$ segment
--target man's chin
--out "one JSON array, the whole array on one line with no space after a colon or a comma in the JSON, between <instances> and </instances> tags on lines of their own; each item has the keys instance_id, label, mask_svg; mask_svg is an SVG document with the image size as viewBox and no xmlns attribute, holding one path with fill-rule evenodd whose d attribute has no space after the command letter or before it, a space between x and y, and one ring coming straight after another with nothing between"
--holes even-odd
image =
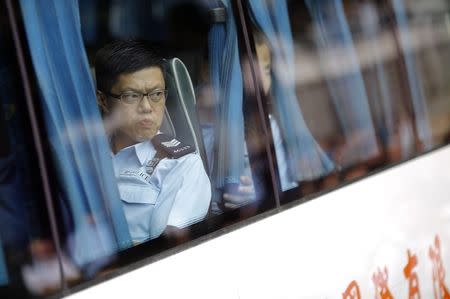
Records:
<instances>
[{"instance_id":1,"label":"man's chin","mask_svg":"<svg viewBox=\"0 0 450 299\"><path fill-rule=\"evenodd\" d=\"M138 143L150 140L156 135L157 131L151 132L143 134L139 134L135 139Z\"/></svg>"}]
</instances>

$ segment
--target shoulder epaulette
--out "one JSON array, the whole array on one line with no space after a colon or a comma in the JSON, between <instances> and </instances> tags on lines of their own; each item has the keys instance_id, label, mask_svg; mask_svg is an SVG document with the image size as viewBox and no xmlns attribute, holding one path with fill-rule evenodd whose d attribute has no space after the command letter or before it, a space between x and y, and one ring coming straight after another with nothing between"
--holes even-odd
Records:
<instances>
[{"instance_id":1,"label":"shoulder epaulette","mask_svg":"<svg viewBox=\"0 0 450 299\"><path fill-rule=\"evenodd\" d=\"M158 153L164 153L168 158L176 159L191 153L195 152L195 148L192 146L184 143L180 141L169 135L163 134L159 134L154 136L151 141Z\"/></svg>"}]
</instances>

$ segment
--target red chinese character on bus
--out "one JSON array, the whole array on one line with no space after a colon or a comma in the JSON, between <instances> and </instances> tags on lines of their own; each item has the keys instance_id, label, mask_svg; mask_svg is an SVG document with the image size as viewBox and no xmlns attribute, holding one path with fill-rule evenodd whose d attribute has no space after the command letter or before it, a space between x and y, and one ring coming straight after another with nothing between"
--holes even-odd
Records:
<instances>
[{"instance_id":1,"label":"red chinese character on bus","mask_svg":"<svg viewBox=\"0 0 450 299\"><path fill-rule=\"evenodd\" d=\"M388 272L386 267L385 267L383 272L378 268L377 272L373 274L372 279L375 285L375 299L393 299L393 297L389 289L387 284L388 280Z\"/></svg>"},{"instance_id":2,"label":"red chinese character on bus","mask_svg":"<svg viewBox=\"0 0 450 299\"><path fill-rule=\"evenodd\" d=\"M432 262L433 276L433 283L434 293L435 299L450 299L450 294L445 284L445 272L442 260L441 253L440 240L438 236L435 236L434 247L430 245L429 252L429 256Z\"/></svg>"},{"instance_id":3,"label":"red chinese character on bus","mask_svg":"<svg viewBox=\"0 0 450 299\"><path fill-rule=\"evenodd\" d=\"M404 274L407 279L408 279L409 283L409 299L421 299L419 288L419 284L418 277L416 272L413 272L413 268L415 268L418 263L416 254L412 255L409 249L407 251L408 258L408 262L404 269Z\"/></svg>"},{"instance_id":4,"label":"red chinese character on bus","mask_svg":"<svg viewBox=\"0 0 450 299\"><path fill-rule=\"evenodd\" d=\"M354 279L348 286L344 293L342 294L343 298L344 299L361 299L360 290L358 285L356 281Z\"/></svg>"}]
</instances>

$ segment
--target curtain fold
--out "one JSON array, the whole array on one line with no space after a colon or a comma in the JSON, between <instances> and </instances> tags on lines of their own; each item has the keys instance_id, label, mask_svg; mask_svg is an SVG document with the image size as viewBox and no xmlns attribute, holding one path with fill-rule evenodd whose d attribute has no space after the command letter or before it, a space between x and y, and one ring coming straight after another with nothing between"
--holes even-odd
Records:
<instances>
[{"instance_id":1,"label":"curtain fold","mask_svg":"<svg viewBox=\"0 0 450 299\"><path fill-rule=\"evenodd\" d=\"M406 119L402 114L399 106L403 104L401 100L395 97L394 91L389 72L386 68L386 58L383 54L383 43L381 39L385 33L381 25L381 17L377 6L373 3L368 2L363 4L359 7L359 17L362 33L365 39L368 40L370 46L367 50L374 62L369 78L366 82L371 96L374 109L374 123L383 145L388 147L398 142L396 139L399 134L400 138L399 146L400 145L403 158L410 156L414 141L414 134L411 122Z\"/></svg>"},{"instance_id":2,"label":"curtain fold","mask_svg":"<svg viewBox=\"0 0 450 299\"><path fill-rule=\"evenodd\" d=\"M84 265L113 254L118 250L131 246L131 240L119 197L110 155L110 151L97 105L95 92L80 31L80 21L77 1L38 0L21 0L20 4L32 60L41 93L41 103L45 116L45 123L57 167L59 178L63 185L64 197L73 223L68 238L69 250L78 265ZM90 249L86 252L87 243Z\"/></svg>"},{"instance_id":3,"label":"curtain fold","mask_svg":"<svg viewBox=\"0 0 450 299\"><path fill-rule=\"evenodd\" d=\"M296 181L311 180L326 175L334 169L333 164L317 144L310 132L304 120L296 94L294 45L286 1L282 0L249 0L251 13L256 23L267 37L272 56L272 96L279 119L283 142L287 155L287 162L291 177Z\"/></svg>"},{"instance_id":4,"label":"curtain fold","mask_svg":"<svg viewBox=\"0 0 450 299\"><path fill-rule=\"evenodd\" d=\"M335 108L346 142L350 146L346 147L345 157L342 162L343 166L349 166L365 160L378 154L379 150L367 96L351 34L344 11L342 0L325 0L321 1L307 0L305 2L315 24L316 36L315 41L317 45L321 64L326 73L326 81L330 94L331 100ZM329 73L334 71L338 73L333 78Z\"/></svg>"},{"instance_id":5,"label":"curtain fold","mask_svg":"<svg viewBox=\"0 0 450 299\"><path fill-rule=\"evenodd\" d=\"M431 132L428 117L428 110L421 77L419 73L412 43L412 34L410 30L405 5L403 0L391 0L394 10L400 43L402 49L406 68L408 84L410 89L413 111L415 118L415 123L418 137L423 144L425 150L429 150L433 147Z\"/></svg>"},{"instance_id":6,"label":"curtain fold","mask_svg":"<svg viewBox=\"0 0 450 299\"><path fill-rule=\"evenodd\" d=\"M374 78L367 83L373 86L372 87L373 98L375 99L376 109L376 114L374 117L374 121L378 129L382 128L381 140L387 145L396 132L395 124L396 118L395 104L389 86L388 79L388 75L385 70L380 41L379 39L382 32L380 24L380 17L376 5L368 2L361 5L359 12L359 16L361 24L361 28L364 38L368 39L370 43L369 51L371 56L374 60Z\"/></svg>"},{"instance_id":7,"label":"curtain fold","mask_svg":"<svg viewBox=\"0 0 450 299\"><path fill-rule=\"evenodd\" d=\"M237 34L231 5L228 0L209 1L210 8L225 8L227 15L226 22L213 24L208 35L209 57L209 66L211 83L213 87L216 105L215 116L215 158L213 170L214 184L216 188L223 188L227 185L232 185L239 184L244 167L244 150L245 146L244 127L244 120L242 107L243 103L243 88L242 77L237 40Z\"/></svg>"}]
</instances>

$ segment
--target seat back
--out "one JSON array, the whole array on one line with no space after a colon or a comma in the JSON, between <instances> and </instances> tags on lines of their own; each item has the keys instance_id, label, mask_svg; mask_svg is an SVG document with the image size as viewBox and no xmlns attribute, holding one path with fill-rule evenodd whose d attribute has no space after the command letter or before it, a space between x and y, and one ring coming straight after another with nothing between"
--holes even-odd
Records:
<instances>
[{"instance_id":1,"label":"seat back","mask_svg":"<svg viewBox=\"0 0 450 299\"><path fill-rule=\"evenodd\" d=\"M160 127L160 131L163 133L176 137L176 132L169 113L166 106L164 113L164 116Z\"/></svg>"},{"instance_id":2,"label":"seat back","mask_svg":"<svg viewBox=\"0 0 450 299\"><path fill-rule=\"evenodd\" d=\"M196 99L193 86L188 72L185 66L181 60L176 57L166 61L166 87L168 90L168 97L166 101L166 114L161 127L162 132L171 134L181 141L194 146L201 157L206 171L208 167L206 154L196 108Z\"/></svg>"}]
</instances>

